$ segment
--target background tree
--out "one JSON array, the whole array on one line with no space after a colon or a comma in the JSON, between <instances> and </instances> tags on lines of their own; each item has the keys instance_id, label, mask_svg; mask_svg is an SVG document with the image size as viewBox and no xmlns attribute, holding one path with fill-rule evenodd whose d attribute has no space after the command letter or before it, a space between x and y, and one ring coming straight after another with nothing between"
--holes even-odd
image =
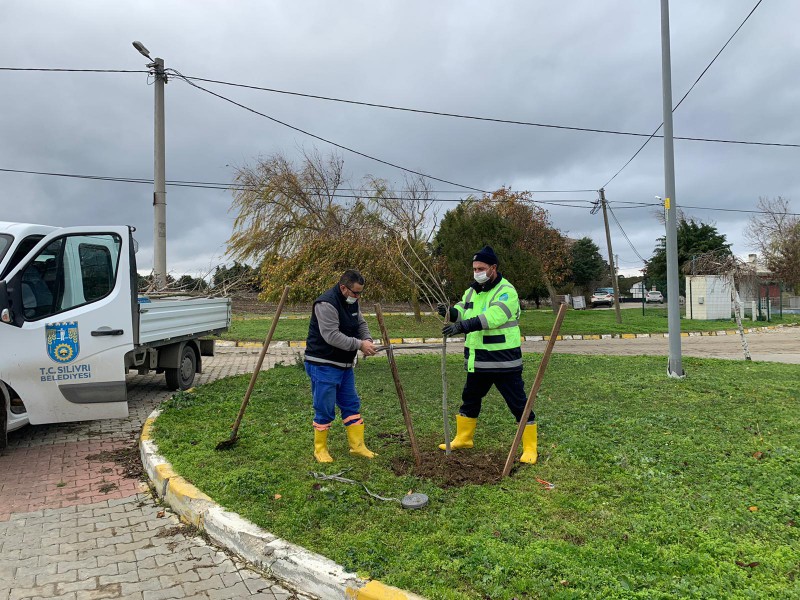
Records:
<instances>
[{"instance_id":1,"label":"background tree","mask_svg":"<svg viewBox=\"0 0 800 600\"><path fill-rule=\"evenodd\" d=\"M371 201L376 213L375 218L385 231L383 238L386 246L385 251L389 256L396 256L402 260L393 263L408 282L411 303L417 322L421 322L420 283L417 279L418 274L427 273L432 274L436 271L430 251L430 244L438 217L435 197L427 180L422 176L406 177L400 191L393 190L390 184L385 180L372 177L368 178L368 188L375 191Z\"/></svg>"},{"instance_id":2,"label":"background tree","mask_svg":"<svg viewBox=\"0 0 800 600\"><path fill-rule=\"evenodd\" d=\"M270 301L277 301L285 285L292 285L292 296L295 301L311 302L321 293L335 284L346 269L357 268L367 280L363 297L367 303L381 300L398 301L408 300L410 291L408 281L400 275L393 257L379 250L380 239L373 237L365 238L350 233L340 236L318 236L310 240L290 257L267 256L263 262L260 272L263 290L260 298ZM376 230L376 236L382 234Z\"/></svg>"},{"instance_id":3,"label":"background tree","mask_svg":"<svg viewBox=\"0 0 800 600\"><path fill-rule=\"evenodd\" d=\"M316 235L334 236L342 234L360 226L349 218L348 199L339 198L339 189L343 183L343 160L335 155L325 158L317 152L304 152L301 164L296 164L280 153L258 160L255 165L240 167L236 173L231 211L236 212L232 234L227 244L229 254L235 259L260 264L266 255L290 256L303 246L306 241Z\"/></svg>"},{"instance_id":4,"label":"background tree","mask_svg":"<svg viewBox=\"0 0 800 600\"><path fill-rule=\"evenodd\" d=\"M173 287L181 291L197 293L201 293L208 290L208 284L202 277L196 277L186 274L176 280Z\"/></svg>"},{"instance_id":5,"label":"background tree","mask_svg":"<svg viewBox=\"0 0 800 600\"><path fill-rule=\"evenodd\" d=\"M523 299L541 297L542 286L548 286L552 297L556 293L551 284L563 281L568 273L566 243L562 235L550 225L547 212L533 205L529 194L501 189L480 199L470 198L445 214L434 239L434 252L441 260L441 266L448 284L448 293L454 298L472 283L471 263L474 252L486 244L493 247L500 260L499 271L513 283Z\"/></svg>"},{"instance_id":6,"label":"background tree","mask_svg":"<svg viewBox=\"0 0 800 600\"><path fill-rule=\"evenodd\" d=\"M791 286L796 294L800 291L800 218L790 212L790 200L779 196L771 200L760 197L758 207L762 214L752 216L744 233L751 245L761 256L768 269L786 284Z\"/></svg>"},{"instance_id":7,"label":"background tree","mask_svg":"<svg viewBox=\"0 0 800 600\"><path fill-rule=\"evenodd\" d=\"M547 289L554 312L559 309L554 300L557 294L556 287L564 283L570 274L568 244L566 238L552 225L547 211L535 205L532 194L528 192L514 192L504 187L485 197L481 202L487 210L493 210L509 221L520 235L516 245L517 250L533 255L539 264L541 281ZM528 296L534 293L532 289Z\"/></svg>"},{"instance_id":8,"label":"background tree","mask_svg":"<svg viewBox=\"0 0 800 600\"><path fill-rule=\"evenodd\" d=\"M527 297L535 285L540 282L540 266L533 256L523 252L517 252L514 246L520 234L499 214L482 210L477 201L468 199L444 215L434 239L434 252L440 259L440 265L448 294L452 298L460 297L461 293L473 282L472 271L472 257L477 250L486 245L491 245L499 258L499 271L513 283L521 297Z\"/></svg>"},{"instance_id":9,"label":"background tree","mask_svg":"<svg viewBox=\"0 0 800 600\"><path fill-rule=\"evenodd\" d=\"M588 237L584 237L575 241L570 248L570 258L571 280L580 291L584 293L590 292L597 287L609 270L608 264L601 256L599 247Z\"/></svg>"},{"instance_id":10,"label":"background tree","mask_svg":"<svg viewBox=\"0 0 800 600\"><path fill-rule=\"evenodd\" d=\"M677 226L678 269L682 272L685 263L695 257L708 252L716 252L722 255L731 255L730 245L726 240L725 234L720 234L715 225L698 222L681 214ZM658 282L665 285L667 280L666 237L662 237L657 240L657 244L651 257L647 262L644 271L649 285ZM684 295L685 279L679 277L679 293Z\"/></svg>"},{"instance_id":11,"label":"background tree","mask_svg":"<svg viewBox=\"0 0 800 600\"><path fill-rule=\"evenodd\" d=\"M212 276L212 284L214 288L224 288L230 293L250 293L260 291L258 270L247 264L236 261L230 268L226 265L218 265L215 269Z\"/></svg>"},{"instance_id":12,"label":"background tree","mask_svg":"<svg viewBox=\"0 0 800 600\"><path fill-rule=\"evenodd\" d=\"M368 294L372 299L407 300L412 292L398 272L398 261L387 255L386 248L392 247L385 240L394 230L385 223L389 207L385 186L375 190L367 179L362 191L339 191L344 185L343 160L337 156L323 157L319 152L304 152L302 161L297 165L279 153L238 170L231 211L237 212L233 233L228 242L228 253L237 260L256 262L263 299L276 301L286 284L292 285L291 297L295 301L310 301L334 283L346 268L358 268L368 280ZM375 198L387 199L387 203L376 203ZM413 228L416 221L412 218L408 225Z\"/></svg>"}]
</instances>

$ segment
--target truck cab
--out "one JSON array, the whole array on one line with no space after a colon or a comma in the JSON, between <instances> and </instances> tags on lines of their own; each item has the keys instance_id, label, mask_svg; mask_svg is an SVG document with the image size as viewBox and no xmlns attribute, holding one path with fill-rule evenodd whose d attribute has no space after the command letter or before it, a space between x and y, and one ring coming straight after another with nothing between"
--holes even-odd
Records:
<instances>
[{"instance_id":1,"label":"truck cab","mask_svg":"<svg viewBox=\"0 0 800 600\"><path fill-rule=\"evenodd\" d=\"M230 302L226 299L175 299L139 304L136 288L137 276L132 228L124 226L59 228L39 225L0 223L0 403L0 448L5 444L6 433L25 425L125 417L128 413L126 375L132 367L142 374L152 370L166 373L168 389L185 389L192 384L195 372L201 372L201 355L213 354L213 340L200 340L204 336L226 330L230 323Z\"/></svg>"}]
</instances>

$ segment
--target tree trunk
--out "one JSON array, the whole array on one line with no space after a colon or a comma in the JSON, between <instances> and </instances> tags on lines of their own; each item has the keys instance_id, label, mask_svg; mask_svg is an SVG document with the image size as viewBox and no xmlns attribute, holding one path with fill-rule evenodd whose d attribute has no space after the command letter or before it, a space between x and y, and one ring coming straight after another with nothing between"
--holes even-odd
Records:
<instances>
[{"instance_id":1,"label":"tree trunk","mask_svg":"<svg viewBox=\"0 0 800 600\"><path fill-rule=\"evenodd\" d=\"M418 324L422 322L421 309L419 299L419 289L417 285L413 283L411 294L412 307L413 309L415 320Z\"/></svg>"},{"instance_id":2,"label":"tree trunk","mask_svg":"<svg viewBox=\"0 0 800 600\"><path fill-rule=\"evenodd\" d=\"M551 307L554 313L557 314L559 309L559 304L556 299L557 293L549 278L546 274L543 274L543 279L546 287L550 296Z\"/></svg>"}]
</instances>

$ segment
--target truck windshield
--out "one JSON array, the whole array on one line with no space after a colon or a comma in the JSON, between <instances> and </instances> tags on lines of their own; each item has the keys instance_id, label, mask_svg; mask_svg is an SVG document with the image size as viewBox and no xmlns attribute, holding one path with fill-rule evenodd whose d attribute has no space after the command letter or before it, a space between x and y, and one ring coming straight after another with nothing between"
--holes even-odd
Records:
<instances>
[{"instance_id":1,"label":"truck windshield","mask_svg":"<svg viewBox=\"0 0 800 600\"><path fill-rule=\"evenodd\" d=\"M13 237L7 234L0 234L0 262L1 262L10 246L13 240Z\"/></svg>"}]
</instances>

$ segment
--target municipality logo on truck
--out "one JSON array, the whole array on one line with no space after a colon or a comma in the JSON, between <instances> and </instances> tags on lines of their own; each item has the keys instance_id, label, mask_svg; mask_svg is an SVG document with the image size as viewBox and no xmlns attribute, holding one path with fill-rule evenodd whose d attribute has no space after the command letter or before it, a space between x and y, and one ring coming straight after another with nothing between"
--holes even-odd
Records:
<instances>
[{"instance_id":1,"label":"municipality logo on truck","mask_svg":"<svg viewBox=\"0 0 800 600\"><path fill-rule=\"evenodd\" d=\"M77 358L79 353L80 348L77 322L59 322L61 323L46 324L46 331L47 353L50 358L57 363L64 364L71 362Z\"/></svg>"}]
</instances>

